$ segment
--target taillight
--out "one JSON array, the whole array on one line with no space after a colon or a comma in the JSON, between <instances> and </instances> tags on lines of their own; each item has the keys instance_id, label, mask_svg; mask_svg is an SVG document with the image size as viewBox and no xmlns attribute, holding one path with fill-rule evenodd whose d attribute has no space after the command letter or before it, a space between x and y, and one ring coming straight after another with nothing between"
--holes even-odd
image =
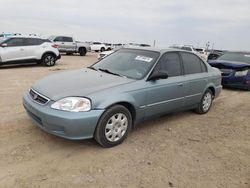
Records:
<instances>
[{"instance_id":1,"label":"taillight","mask_svg":"<svg viewBox=\"0 0 250 188\"><path fill-rule=\"evenodd\" d=\"M58 48L58 45L56 44L54 44L50 46L53 46L51 47Z\"/></svg>"}]
</instances>

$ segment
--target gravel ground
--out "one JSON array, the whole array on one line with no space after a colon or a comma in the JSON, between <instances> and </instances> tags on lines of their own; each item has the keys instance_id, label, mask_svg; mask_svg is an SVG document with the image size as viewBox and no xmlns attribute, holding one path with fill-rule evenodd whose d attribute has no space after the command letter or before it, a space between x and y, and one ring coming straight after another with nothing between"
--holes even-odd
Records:
<instances>
[{"instance_id":1,"label":"gravel ground","mask_svg":"<svg viewBox=\"0 0 250 188\"><path fill-rule=\"evenodd\" d=\"M250 92L224 89L219 98L215 100L211 111L204 115L198 115L190 111L173 114L141 124L131 131L127 140L121 145L108 149L103 149L94 140L70 141L50 135L36 127L27 116L22 105L22 96L36 80L46 75L65 70L82 68L92 64L97 60L97 54L89 53L86 57L74 56L63 56L55 67L44 67L36 65L5 67L0 68L0 160L0 187L121 187L150 187L211 188L250 188Z\"/></svg>"}]
</instances>

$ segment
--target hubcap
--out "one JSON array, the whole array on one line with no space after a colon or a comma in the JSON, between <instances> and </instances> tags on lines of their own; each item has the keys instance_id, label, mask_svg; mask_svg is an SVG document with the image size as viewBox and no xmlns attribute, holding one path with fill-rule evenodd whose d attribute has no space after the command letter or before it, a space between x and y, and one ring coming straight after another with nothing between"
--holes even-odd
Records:
<instances>
[{"instance_id":1,"label":"hubcap","mask_svg":"<svg viewBox=\"0 0 250 188\"><path fill-rule=\"evenodd\" d=\"M119 140L123 137L127 130L128 126L128 120L126 116L122 113L116 113L118 114L113 115L108 121L105 127L105 135L108 141L113 142L115 142Z\"/></svg>"},{"instance_id":2,"label":"hubcap","mask_svg":"<svg viewBox=\"0 0 250 188\"><path fill-rule=\"evenodd\" d=\"M212 96L210 92L207 92L204 97L203 100L202 104L203 108L203 109L205 112L209 110L210 107L212 102Z\"/></svg>"},{"instance_id":3,"label":"hubcap","mask_svg":"<svg viewBox=\"0 0 250 188\"><path fill-rule=\"evenodd\" d=\"M54 66L55 60L56 59L52 56L46 56L45 61L46 65L52 66L53 64Z\"/></svg>"}]
</instances>

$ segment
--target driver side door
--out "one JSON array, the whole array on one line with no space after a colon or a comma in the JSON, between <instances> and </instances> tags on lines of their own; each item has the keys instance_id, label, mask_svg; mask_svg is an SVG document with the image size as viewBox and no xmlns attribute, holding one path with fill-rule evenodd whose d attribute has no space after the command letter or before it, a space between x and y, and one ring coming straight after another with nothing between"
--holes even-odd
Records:
<instances>
[{"instance_id":1,"label":"driver side door","mask_svg":"<svg viewBox=\"0 0 250 188\"><path fill-rule=\"evenodd\" d=\"M22 38L11 38L5 42L6 46L5 47L1 47L1 56L2 62L17 61L25 59L26 55L25 49L24 46L24 39Z\"/></svg>"}]
</instances>

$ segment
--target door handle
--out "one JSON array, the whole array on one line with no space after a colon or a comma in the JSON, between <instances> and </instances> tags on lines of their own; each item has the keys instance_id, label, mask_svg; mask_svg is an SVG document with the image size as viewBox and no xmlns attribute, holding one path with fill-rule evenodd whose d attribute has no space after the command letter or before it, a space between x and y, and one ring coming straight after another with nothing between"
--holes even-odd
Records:
<instances>
[{"instance_id":1,"label":"door handle","mask_svg":"<svg viewBox=\"0 0 250 188\"><path fill-rule=\"evenodd\" d=\"M178 83L177 86L183 86L183 83Z\"/></svg>"}]
</instances>

